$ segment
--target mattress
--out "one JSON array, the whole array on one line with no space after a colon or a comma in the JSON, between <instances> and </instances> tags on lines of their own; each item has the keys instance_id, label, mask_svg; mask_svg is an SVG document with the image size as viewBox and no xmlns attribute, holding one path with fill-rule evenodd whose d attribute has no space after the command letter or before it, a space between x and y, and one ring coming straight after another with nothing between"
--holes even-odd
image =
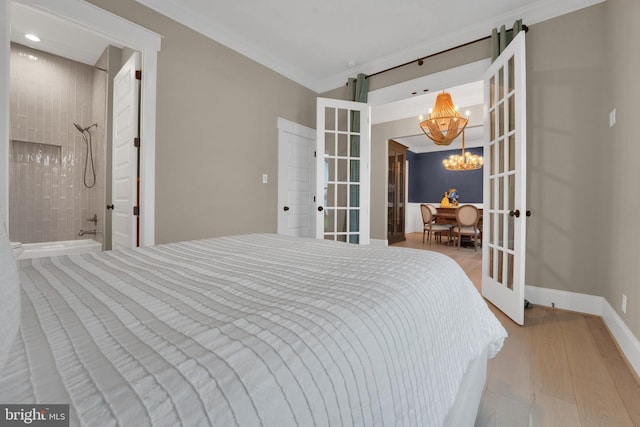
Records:
<instances>
[{"instance_id":1,"label":"mattress","mask_svg":"<svg viewBox=\"0 0 640 427\"><path fill-rule=\"evenodd\" d=\"M507 334L462 270L452 259L434 252L401 248L366 247L335 242L262 234L256 234L176 243L135 249L19 261L22 309L21 329L0 376L0 403L70 404L70 425L105 425L202 426L441 426L455 401L464 375L472 361L497 354Z\"/></svg>"}]
</instances>

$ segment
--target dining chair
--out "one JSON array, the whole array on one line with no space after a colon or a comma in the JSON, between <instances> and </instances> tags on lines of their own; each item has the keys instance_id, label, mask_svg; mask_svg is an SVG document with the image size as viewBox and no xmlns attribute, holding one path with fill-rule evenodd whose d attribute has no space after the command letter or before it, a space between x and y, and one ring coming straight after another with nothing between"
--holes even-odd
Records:
<instances>
[{"instance_id":1,"label":"dining chair","mask_svg":"<svg viewBox=\"0 0 640 427\"><path fill-rule=\"evenodd\" d=\"M430 204L426 204L431 212L432 214L433 221L431 222L436 222L437 209L434 205Z\"/></svg>"},{"instance_id":2,"label":"dining chair","mask_svg":"<svg viewBox=\"0 0 640 427\"><path fill-rule=\"evenodd\" d=\"M431 245L431 233L437 233L441 236L443 232L447 232L450 240L451 225L447 224L439 224L435 223L435 219L432 210L428 204L422 204L420 205L423 222L423 245L425 240L425 235L426 233L428 238Z\"/></svg>"},{"instance_id":3,"label":"dining chair","mask_svg":"<svg viewBox=\"0 0 640 427\"><path fill-rule=\"evenodd\" d=\"M472 205L461 205L456 210L456 224L451 229L451 233L452 237L457 237L457 245L459 250L462 236L469 236L473 238L474 247L474 251L477 251L478 240L481 233L478 225L480 218L479 209Z\"/></svg>"}]
</instances>

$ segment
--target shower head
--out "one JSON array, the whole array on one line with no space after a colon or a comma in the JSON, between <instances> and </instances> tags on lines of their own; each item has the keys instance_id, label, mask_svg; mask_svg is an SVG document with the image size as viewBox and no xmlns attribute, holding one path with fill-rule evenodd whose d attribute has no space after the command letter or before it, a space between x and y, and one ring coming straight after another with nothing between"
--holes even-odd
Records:
<instances>
[{"instance_id":1,"label":"shower head","mask_svg":"<svg viewBox=\"0 0 640 427\"><path fill-rule=\"evenodd\" d=\"M79 132L83 133L87 131L93 127L97 127L97 123L92 124L89 126L85 128L83 128L78 124L75 122L74 121L74 125Z\"/></svg>"}]
</instances>

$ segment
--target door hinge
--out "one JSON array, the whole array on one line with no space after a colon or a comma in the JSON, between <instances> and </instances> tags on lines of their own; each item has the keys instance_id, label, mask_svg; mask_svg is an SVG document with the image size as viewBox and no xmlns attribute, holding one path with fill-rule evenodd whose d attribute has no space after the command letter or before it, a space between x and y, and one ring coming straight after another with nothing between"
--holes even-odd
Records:
<instances>
[{"instance_id":1,"label":"door hinge","mask_svg":"<svg viewBox=\"0 0 640 427\"><path fill-rule=\"evenodd\" d=\"M314 158L318 157L317 156L317 151L314 151Z\"/></svg>"},{"instance_id":2,"label":"door hinge","mask_svg":"<svg viewBox=\"0 0 640 427\"><path fill-rule=\"evenodd\" d=\"M139 148L140 146L140 139L141 138L137 137L135 138L134 139L134 147Z\"/></svg>"},{"instance_id":3,"label":"door hinge","mask_svg":"<svg viewBox=\"0 0 640 427\"><path fill-rule=\"evenodd\" d=\"M136 70L135 72L135 76L136 80L141 80L142 76L142 71L140 70Z\"/></svg>"},{"instance_id":4,"label":"door hinge","mask_svg":"<svg viewBox=\"0 0 640 427\"><path fill-rule=\"evenodd\" d=\"M313 197L313 202L316 202L316 196Z\"/></svg>"},{"instance_id":5,"label":"door hinge","mask_svg":"<svg viewBox=\"0 0 640 427\"><path fill-rule=\"evenodd\" d=\"M133 209L133 215L135 216L139 216L139 208L138 206L134 206Z\"/></svg>"}]
</instances>

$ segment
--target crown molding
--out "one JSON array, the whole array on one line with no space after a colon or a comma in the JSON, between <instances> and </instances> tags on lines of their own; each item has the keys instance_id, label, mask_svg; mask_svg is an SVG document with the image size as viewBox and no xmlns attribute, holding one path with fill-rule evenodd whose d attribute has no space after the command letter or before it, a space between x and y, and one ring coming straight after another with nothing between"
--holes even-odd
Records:
<instances>
[{"instance_id":1,"label":"crown molding","mask_svg":"<svg viewBox=\"0 0 640 427\"><path fill-rule=\"evenodd\" d=\"M318 93L316 80L291 63L282 61L269 52L261 48L251 41L240 34L225 30L212 20L192 12L179 2L172 0L136 0L137 2L146 6L153 10L174 20L211 39L245 56L295 82Z\"/></svg>"},{"instance_id":2,"label":"crown molding","mask_svg":"<svg viewBox=\"0 0 640 427\"><path fill-rule=\"evenodd\" d=\"M489 20L479 21L471 26L466 26L445 36L419 43L408 48L322 79L316 79L294 64L280 60L240 34L224 30L212 20L192 12L177 0L135 0L138 2L188 27L257 62L317 93L322 93L344 85L347 79L360 73L370 74L469 42L488 35L491 29L521 18L525 24L530 25L600 3L606 0L542 0L509 13L493 17Z\"/></svg>"}]
</instances>

